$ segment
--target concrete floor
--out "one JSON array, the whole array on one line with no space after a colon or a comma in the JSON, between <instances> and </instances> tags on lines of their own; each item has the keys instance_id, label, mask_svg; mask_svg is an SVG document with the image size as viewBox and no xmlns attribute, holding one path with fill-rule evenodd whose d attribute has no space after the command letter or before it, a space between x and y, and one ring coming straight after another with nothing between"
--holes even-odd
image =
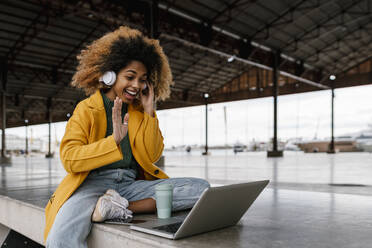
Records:
<instances>
[{"instance_id":1,"label":"concrete floor","mask_svg":"<svg viewBox=\"0 0 372 248\"><path fill-rule=\"evenodd\" d=\"M286 152L283 158L266 158L266 153L240 153L235 155L230 151L212 151L210 156L201 156L199 151L193 151L190 155L183 152L164 152L165 158L165 171L172 177L189 176L206 178L212 185L219 185L267 179L272 181L244 216L238 225L233 227L176 241L166 240L140 233L134 234L139 239L148 238L152 242L173 247L300 247L370 247L372 240L371 232L372 228L372 155L368 153L306 154L299 152ZM0 194L42 207L46 204L49 197L65 174L58 158L50 159L39 157L13 157L11 164L1 166L1 179Z\"/></svg>"},{"instance_id":2,"label":"concrete floor","mask_svg":"<svg viewBox=\"0 0 372 248\"><path fill-rule=\"evenodd\" d=\"M322 153L312 154L300 152L285 152L283 158L266 158L266 152L247 152L234 154L231 150L212 150L210 156L200 156L201 151L193 151L190 155L185 152L167 151L164 153L165 157L166 172L172 177L184 176L184 175L204 178L213 184L229 184L241 182L269 179L271 180L270 187L284 189L355 194L362 195L372 195L372 154L368 153L346 153L330 154Z\"/></svg>"}]
</instances>

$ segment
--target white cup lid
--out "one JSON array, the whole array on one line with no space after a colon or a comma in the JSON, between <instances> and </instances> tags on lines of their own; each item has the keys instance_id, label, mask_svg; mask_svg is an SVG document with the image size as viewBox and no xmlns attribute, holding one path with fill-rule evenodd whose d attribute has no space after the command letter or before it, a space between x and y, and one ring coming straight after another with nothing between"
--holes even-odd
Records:
<instances>
[{"instance_id":1,"label":"white cup lid","mask_svg":"<svg viewBox=\"0 0 372 248\"><path fill-rule=\"evenodd\" d=\"M173 189L173 185L168 183L162 183L164 184L160 184L156 185L155 189L158 190L171 190Z\"/></svg>"}]
</instances>

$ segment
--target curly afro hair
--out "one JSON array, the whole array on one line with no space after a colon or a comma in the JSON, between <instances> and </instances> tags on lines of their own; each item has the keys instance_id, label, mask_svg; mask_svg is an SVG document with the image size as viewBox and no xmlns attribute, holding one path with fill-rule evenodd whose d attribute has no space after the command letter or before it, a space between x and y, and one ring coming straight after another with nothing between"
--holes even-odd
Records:
<instances>
[{"instance_id":1,"label":"curly afro hair","mask_svg":"<svg viewBox=\"0 0 372 248\"><path fill-rule=\"evenodd\" d=\"M89 95L93 94L97 89L107 88L107 86L101 82L99 82L99 78L107 71L113 71L117 73L124 67L134 60L142 62L146 67L149 75L148 79L154 86L155 101L160 100L164 100L170 96L170 87L173 83L172 76L168 60L161 47L158 40L147 38L139 31L122 25L118 30L113 31L94 41L84 49L81 52L77 57L79 63L77 69L72 79L71 85L75 87L84 89L85 93Z\"/></svg>"}]
</instances>

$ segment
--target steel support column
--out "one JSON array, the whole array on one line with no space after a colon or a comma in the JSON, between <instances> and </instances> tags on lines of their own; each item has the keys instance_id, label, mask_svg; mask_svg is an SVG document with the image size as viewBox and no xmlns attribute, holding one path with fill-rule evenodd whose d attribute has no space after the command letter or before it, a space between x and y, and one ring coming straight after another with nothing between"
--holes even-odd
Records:
<instances>
[{"instance_id":1,"label":"steel support column","mask_svg":"<svg viewBox=\"0 0 372 248\"><path fill-rule=\"evenodd\" d=\"M51 150L51 119L50 117L48 124L48 130L49 128L48 133L48 155L47 153L48 157L52 157Z\"/></svg>"},{"instance_id":2,"label":"steel support column","mask_svg":"<svg viewBox=\"0 0 372 248\"><path fill-rule=\"evenodd\" d=\"M145 26L148 31L148 33L151 39L152 38L157 39L159 35L158 31L159 21L158 17L159 15L158 0L153 0L149 2L149 8L147 13L145 13Z\"/></svg>"},{"instance_id":3,"label":"steel support column","mask_svg":"<svg viewBox=\"0 0 372 248\"><path fill-rule=\"evenodd\" d=\"M6 126L6 93L8 68L6 59L1 60L1 85L2 83L1 92L1 99L2 107L1 105L2 119L2 141L1 158L1 162L8 162L9 158L6 157L6 132L5 134Z\"/></svg>"},{"instance_id":4,"label":"steel support column","mask_svg":"<svg viewBox=\"0 0 372 248\"><path fill-rule=\"evenodd\" d=\"M279 51L273 54L273 87L274 107L274 129L273 146L273 150L267 152L267 156L270 157L282 157L283 155L283 151L279 151L278 149L277 140L277 107L278 87L278 69L280 62L280 53Z\"/></svg>"},{"instance_id":5,"label":"steel support column","mask_svg":"<svg viewBox=\"0 0 372 248\"><path fill-rule=\"evenodd\" d=\"M53 156L53 154L51 152L51 130L52 116L51 109L52 103L52 99L50 98L48 98L47 104L48 126L49 130L48 141L48 152L45 157L48 158L52 158Z\"/></svg>"},{"instance_id":6,"label":"steel support column","mask_svg":"<svg viewBox=\"0 0 372 248\"><path fill-rule=\"evenodd\" d=\"M332 82L331 99L331 141L329 145L329 149L328 149L327 153L335 153L334 135L334 97L335 97L333 84Z\"/></svg>"},{"instance_id":7,"label":"steel support column","mask_svg":"<svg viewBox=\"0 0 372 248\"><path fill-rule=\"evenodd\" d=\"M28 119L26 119L25 122L25 137L26 135L25 140L25 154L27 155L29 154L28 149Z\"/></svg>"},{"instance_id":8,"label":"steel support column","mask_svg":"<svg viewBox=\"0 0 372 248\"><path fill-rule=\"evenodd\" d=\"M208 152L208 104L206 100L205 109L205 114L206 120L205 124L206 122L205 130L206 134L205 139L205 151L201 154L204 155L209 155Z\"/></svg>"},{"instance_id":9,"label":"steel support column","mask_svg":"<svg viewBox=\"0 0 372 248\"><path fill-rule=\"evenodd\" d=\"M3 90L1 94L2 102L1 100L2 104L2 144L1 157L4 158L6 157L6 136L5 132L6 126L6 98L5 93Z\"/></svg>"}]
</instances>

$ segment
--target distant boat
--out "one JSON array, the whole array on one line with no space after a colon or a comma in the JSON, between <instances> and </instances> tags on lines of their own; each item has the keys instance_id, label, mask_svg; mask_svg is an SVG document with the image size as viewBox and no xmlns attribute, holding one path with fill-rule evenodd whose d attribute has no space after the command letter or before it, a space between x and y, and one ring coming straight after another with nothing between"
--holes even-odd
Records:
<instances>
[{"instance_id":1,"label":"distant boat","mask_svg":"<svg viewBox=\"0 0 372 248\"><path fill-rule=\"evenodd\" d=\"M357 147L362 150L366 152L372 152L372 133L361 133L361 134L355 137L357 143Z\"/></svg>"},{"instance_id":2,"label":"distant boat","mask_svg":"<svg viewBox=\"0 0 372 248\"><path fill-rule=\"evenodd\" d=\"M299 151L301 150L299 146L297 144L290 142L286 143L286 144L284 148L284 150L291 151Z\"/></svg>"},{"instance_id":3,"label":"distant boat","mask_svg":"<svg viewBox=\"0 0 372 248\"><path fill-rule=\"evenodd\" d=\"M351 134L346 135L341 137L351 137L351 139L355 140L357 149L359 151L372 152L372 125L370 124L368 124L368 128L364 130Z\"/></svg>"},{"instance_id":4,"label":"distant boat","mask_svg":"<svg viewBox=\"0 0 372 248\"><path fill-rule=\"evenodd\" d=\"M370 142L366 142L362 144L358 144L358 147L362 150L366 152L370 152L371 154L372 150L372 141L368 141Z\"/></svg>"}]
</instances>

